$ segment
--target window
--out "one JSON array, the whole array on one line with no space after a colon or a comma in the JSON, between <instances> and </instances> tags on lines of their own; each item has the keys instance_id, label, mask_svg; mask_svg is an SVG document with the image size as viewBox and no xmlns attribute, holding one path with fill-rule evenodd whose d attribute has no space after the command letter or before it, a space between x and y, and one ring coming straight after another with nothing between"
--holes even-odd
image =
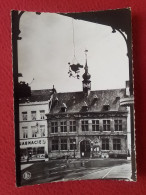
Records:
<instances>
[{"instance_id":1,"label":"window","mask_svg":"<svg viewBox=\"0 0 146 195\"><path fill-rule=\"evenodd\" d=\"M115 123L115 131L122 131L122 120L116 120L114 121Z\"/></svg>"},{"instance_id":2,"label":"window","mask_svg":"<svg viewBox=\"0 0 146 195\"><path fill-rule=\"evenodd\" d=\"M110 131L110 120L103 120L103 131Z\"/></svg>"},{"instance_id":3,"label":"window","mask_svg":"<svg viewBox=\"0 0 146 195\"><path fill-rule=\"evenodd\" d=\"M43 119L41 120L45 119L45 110L40 110L40 119Z\"/></svg>"},{"instance_id":4,"label":"window","mask_svg":"<svg viewBox=\"0 0 146 195\"><path fill-rule=\"evenodd\" d=\"M36 120L36 111L31 111L31 118L32 120Z\"/></svg>"},{"instance_id":5,"label":"window","mask_svg":"<svg viewBox=\"0 0 146 195\"><path fill-rule=\"evenodd\" d=\"M36 148L32 148L32 153L33 155L37 155L37 148L35 147Z\"/></svg>"},{"instance_id":6,"label":"window","mask_svg":"<svg viewBox=\"0 0 146 195\"><path fill-rule=\"evenodd\" d=\"M63 121L59 124L61 124L61 132L67 132L67 122L65 121Z\"/></svg>"},{"instance_id":7,"label":"window","mask_svg":"<svg viewBox=\"0 0 146 195\"><path fill-rule=\"evenodd\" d=\"M27 120L27 112L22 112L22 119L23 121Z\"/></svg>"},{"instance_id":8,"label":"window","mask_svg":"<svg viewBox=\"0 0 146 195\"><path fill-rule=\"evenodd\" d=\"M52 150L58 150L58 139L54 139L53 141L52 139Z\"/></svg>"},{"instance_id":9,"label":"window","mask_svg":"<svg viewBox=\"0 0 146 195\"><path fill-rule=\"evenodd\" d=\"M61 112L66 112L66 107L61 107Z\"/></svg>"},{"instance_id":10,"label":"window","mask_svg":"<svg viewBox=\"0 0 146 195\"><path fill-rule=\"evenodd\" d=\"M75 150L76 148L76 139L70 139L70 150Z\"/></svg>"},{"instance_id":11,"label":"window","mask_svg":"<svg viewBox=\"0 0 146 195\"><path fill-rule=\"evenodd\" d=\"M61 108L61 112L66 112L67 108L67 107L65 103L63 103Z\"/></svg>"},{"instance_id":12,"label":"window","mask_svg":"<svg viewBox=\"0 0 146 195\"><path fill-rule=\"evenodd\" d=\"M41 137L44 137L45 135L45 125L40 125L40 131Z\"/></svg>"},{"instance_id":13,"label":"window","mask_svg":"<svg viewBox=\"0 0 146 195\"><path fill-rule=\"evenodd\" d=\"M92 131L99 131L99 120L92 120Z\"/></svg>"},{"instance_id":14,"label":"window","mask_svg":"<svg viewBox=\"0 0 146 195\"><path fill-rule=\"evenodd\" d=\"M44 154L44 147L38 147L37 150L37 154Z\"/></svg>"},{"instance_id":15,"label":"window","mask_svg":"<svg viewBox=\"0 0 146 195\"><path fill-rule=\"evenodd\" d=\"M28 138L28 127L22 127L23 134L23 138Z\"/></svg>"},{"instance_id":16,"label":"window","mask_svg":"<svg viewBox=\"0 0 146 195\"><path fill-rule=\"evenodd\" d=\"M61 150L67 150L67 139L61 139Z\"/></svg>"},{"instance_id":17,"label":"window","mask_svg":"<svg viewBox=\"0 0 146 195\"><path fill-rule=\"evenodd\" d=\"M20 149L20 153L21 159L25 159L27 156L27 149L26 148L24 149Z\"/></svg>"},{"instance_id":18,"label":"window","mask_svg":"<svg viewBox=\"0 0 146 195\"><path fill-rule=\"evenodd\" d=\"M109 111L110 107L109 105L103 105L103 111Z\"/></svg>"},{"instance_id":19,"label":"window","mask_svg":"<svg viewBox=\"0 0 146 195\"><path fill-rule=\"evenodd\" d=\"M58 122L51 122L51 133L57 133L58 131Z\"/></svg>"},{"instance_id":20,"label":"window","mask_svg":"<svg viewBox=\"0 0 146 195\"><path fill-rule=\"evenodd\" d=\"M27 148L27 153L25 154L31 154L32 159L33 157L36 158L40 158L40 155L38 157L38 154L43 154L45 153L44 147L35 147L31 148ZM36 156L33 156L34 155Z\"/></svg>"},{"instance_id":21,"label":"window","mask_svg":"<svg viewBox=\"0 0 146 195\"><path fill-rule=\"evenodd\" d=\"M37 135L36 126L31 126L32 132L32 137L37 137Z\"/></svg>"},{"instance_id":22,"label":"window","mask_svg":"<svg viewBox=\"0 0 146 195\"><path fill-rule=\"evenodd\" d=\"M121 150L121 140L119 139L113 139L113 150Z\"/></svg>"},{"instance_id":23,"label":"window","mask_svg":"<svg viewBox=\"0 0 146 195\"><path fill-rule=\"evenodd\" d=\"M70 121L70 132L76 132L76 121Z\"/></svg>"},{"instance_id":24,"label":"window","mask_svg":"<svg viewBox=\"0 0 146 195\"><path fill-rule=\"evenodd\" d=\"M82 125L81 123L82 127L82 131L88 131L88 120L86 120L82 121Z\"/></svg>"},{"instance_id":25,"label":"window","mask_svg":"<svg viewBox=\"0 0 146 195\"><path fill-rule=\"evenodd\" d=\"M109 139L105 138L107 139L102 139L102 150L109 150Z\"/></svg>"}]
</instances>

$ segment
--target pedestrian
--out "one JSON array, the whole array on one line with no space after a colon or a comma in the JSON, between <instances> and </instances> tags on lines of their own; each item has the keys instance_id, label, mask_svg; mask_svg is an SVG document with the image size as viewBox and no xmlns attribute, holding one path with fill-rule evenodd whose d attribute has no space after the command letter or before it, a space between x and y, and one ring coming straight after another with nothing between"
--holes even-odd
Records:
<instances>
[{"instance_id":1,"label":"pedestrian","mask_svg":"<svg viewBox=\"0 0 146 195\"><path fill-rule=\"evenodd\" d=\"M27 157L27 162L29 162L29 154Z\"/></svg>"},{"instance_id":2,"label":"pedestrian","mask_svg":"<svg viewBox=\"0 0 146 195\"><path fill-rule=\"evenodd\" d=\"M69 167L69 156L68 155L66 156L67 162L67 167Z\"/></svg>"}]
</instances>

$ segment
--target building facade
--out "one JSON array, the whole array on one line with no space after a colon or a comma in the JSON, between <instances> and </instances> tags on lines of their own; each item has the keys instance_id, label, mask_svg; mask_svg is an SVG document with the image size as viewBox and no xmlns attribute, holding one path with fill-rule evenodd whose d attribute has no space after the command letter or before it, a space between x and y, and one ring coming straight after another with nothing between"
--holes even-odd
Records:
<instances>
[{"instance_id":1,"label":"building facade","mask_svg":"<svg viewBox=\"0 0 146 195\"><path fill-rule=\"evenodd\" d=\"M48 134L46 116L45 114L49 112L49 107L52 95L52 90L32 90L31 92L31 96L28 98L21 98L19 101L19 125L20 145L21 161L24 162L34 161L41 160L48 160Z\"/></svg>"},{"instance_id":2,"label":"building facade","mask_svg":"<svg viewBox=\"0 0 146 195\"><path fill-rule=\"evenodd\" d=\"M51 110L47 115L48 129L48 153L50 159L58 158L62 158L67 156L77 158L88 158L92 157L113 158L127 158L128 151L127 144L127 120L128 112L126 107L120 106L120 99L125 97L126 93L126 89L117 89L107 90L91 91L91 82L90 80L91 76L88 72L87 61L85 67L85 72L83 75L83 90L80 92L55 93L53 96Z\"/></svg>"}]
</instances>

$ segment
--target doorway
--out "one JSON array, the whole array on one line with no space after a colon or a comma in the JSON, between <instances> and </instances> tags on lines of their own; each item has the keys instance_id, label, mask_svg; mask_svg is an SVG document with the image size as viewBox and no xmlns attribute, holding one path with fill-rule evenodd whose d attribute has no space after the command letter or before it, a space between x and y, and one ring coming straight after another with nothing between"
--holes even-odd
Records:
<instances>
[{"instance_id":1,"label":"doorway","mask_svg":"<svg viewBox=\"0 0 146 195\"><path fill-rule=\"evenodd\" d=\"M90 152L91 150L90 141L86 140L84 140L80 142L80 150L81 158L90 158Z\"/></svg>"}]
</instances>

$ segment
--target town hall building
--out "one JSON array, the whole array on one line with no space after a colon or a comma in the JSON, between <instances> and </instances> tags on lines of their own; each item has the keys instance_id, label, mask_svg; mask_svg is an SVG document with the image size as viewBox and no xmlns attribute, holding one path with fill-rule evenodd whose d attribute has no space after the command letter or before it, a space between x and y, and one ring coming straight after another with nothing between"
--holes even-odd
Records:
<instances>
[{"instance_id":1,"label":"town hall building","mask_svg":"<svg viewBox=\"0 0 146 195\"><path fill-rule=\"evenodd\" d=\"M49 159L63 158L68 156L70 158L127 158L128 151L127 136L127 122L128 112L127 108L120 105L120 100L126 96L127 90L126 88L121 89L101 90L91 91L91 76L88 71L88 66L86 61L82 84L83 86L83 90L79 92L53 93L53 96L50 111L47 115L48 133L48 151Z\"/></svg>"}]
</instances>

